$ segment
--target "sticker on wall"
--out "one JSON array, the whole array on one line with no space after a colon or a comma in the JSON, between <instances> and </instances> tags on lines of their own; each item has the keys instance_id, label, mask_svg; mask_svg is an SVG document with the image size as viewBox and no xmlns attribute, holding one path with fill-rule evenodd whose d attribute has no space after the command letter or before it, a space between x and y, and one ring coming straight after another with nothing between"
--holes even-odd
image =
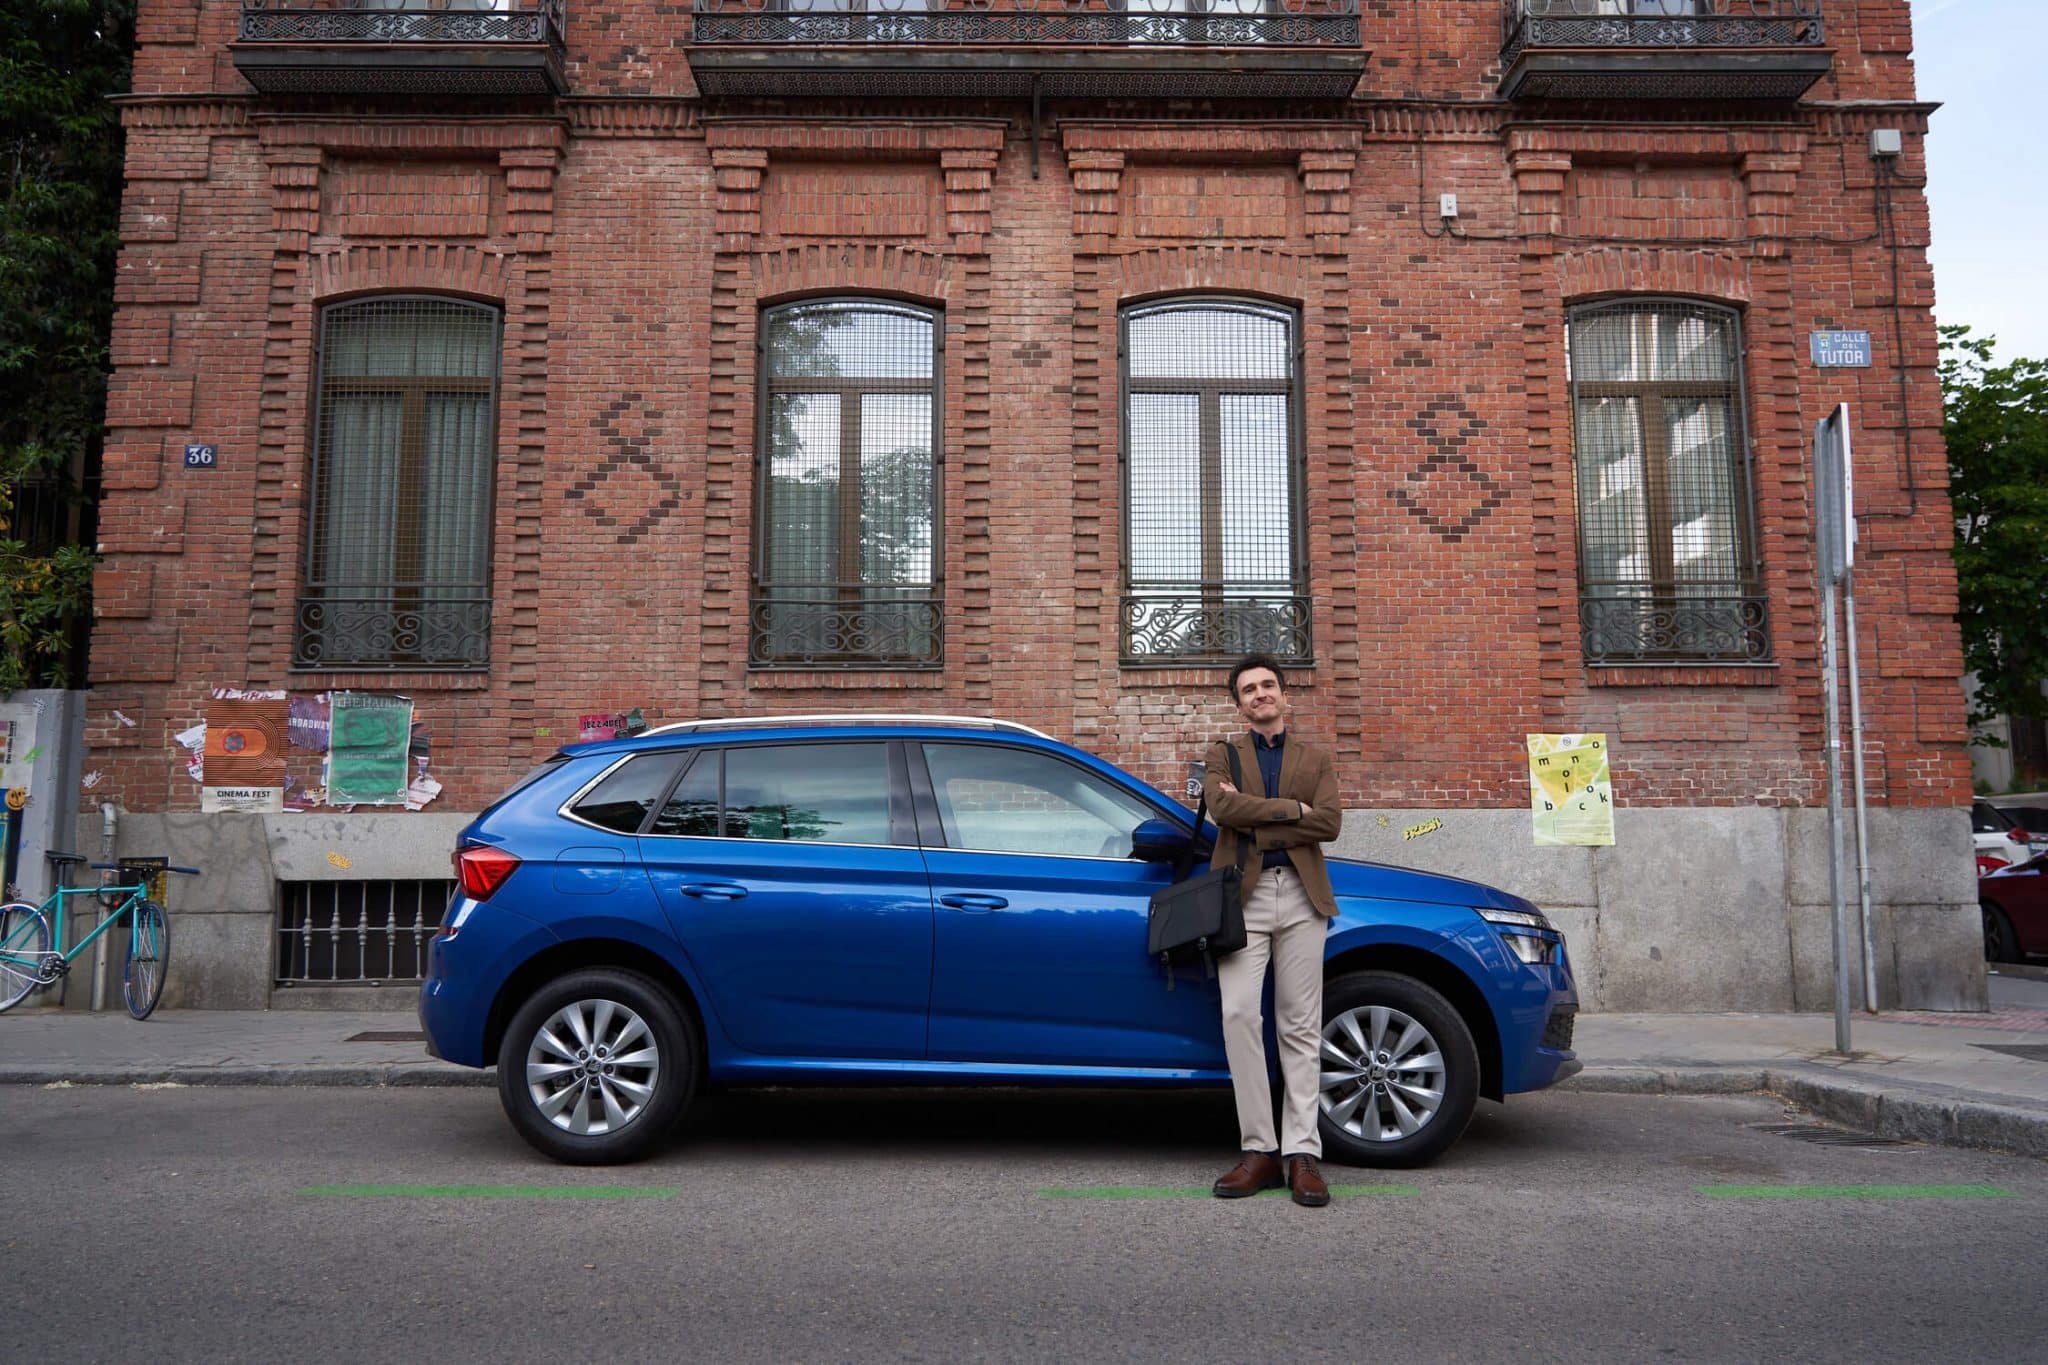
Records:
<instances>
[{"instance_id":1,"label":"sticker on wall","mask_svg":"<svg viewBox=\"0 0 2048 1365\"><path fill-rule=\"evenodd\" d=\"M31 768L36 745L36 710L28 704L0 704L0 788L24 788L30 785Z\"/></svg>"},{"instance_id":2,"label":"sticker on wall","mask_svg":"<svg viewBox=\"0 0 2048 1365\"><path fill-rule=\"evenodd\" d=\"M1615 843L1609 757L1605 733L1527 734L1535 846L1610 846Z\"/></svg>"},{"instance_id":3,"label":"sticker on wall","mask_svg":"<svg viewBox=\"0 0 2048 1365\"><path fill-rule=\"evenodd\" d=\"M188 751L187 770L189 777L196 782L203 782L202 754L205 742L206 725L202 722L187 728L174 736L174 741Z\"/></svg>"},{"instance_id":4,"label":"sticker on wall","mask_svg":"<svg viewBox=\"0 0 2048 1365\"><path fill-rule=\"evenodd\" d=\"M1441 819L1433 818L1406 828L1402 832L1403 840L1409 840L1427 835L1443 828Z\"/></svg>"},{"instance_id":5,"label":"sticker on wall","mask_svg":"<svg viewBox=\"0 0 2048 1365\"><path fill-rule=\"evenodd\" d=\"M352 860L338 851L331 851L326 854L326 860L329 865L339 870L350 870L353 866Z\"/></svg>"},{"instance_id":6,"label":"sticker on wall","mask_svg":"<svg viewBox=\"0 0 2048 1365\"><path fill-rule=\"evenodd\" d=\"M333 805L365 804L398 805L406 801L409 773L408 749L414 708L410 698L363 693L338 692L332 695L330 742L324 773L328 802Z\"/></svg>"}]
</instances>

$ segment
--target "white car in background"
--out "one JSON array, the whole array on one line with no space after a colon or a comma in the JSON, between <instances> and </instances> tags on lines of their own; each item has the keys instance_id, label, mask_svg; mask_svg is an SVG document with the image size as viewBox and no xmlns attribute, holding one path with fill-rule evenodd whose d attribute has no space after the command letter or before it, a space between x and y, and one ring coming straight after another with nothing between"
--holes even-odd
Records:
<instances>
[{"instance_id":1,"label":"white car in background","mask_svg":"<svg viewBox=\"0 0 2048 1365\"><path fill-rule=\"evenodd\" d=\"M1976 799L1972 807L1973 838L1980 874L1992 868L1988 864L2016 865L2041 852L2048 852L2048 818L2036 821L2044 827L2038 832L2029 829L2011 814L1982 799ZM2048 809L2027 813L2040 817L2048 817Z\"/></svg>"}]
</instances>

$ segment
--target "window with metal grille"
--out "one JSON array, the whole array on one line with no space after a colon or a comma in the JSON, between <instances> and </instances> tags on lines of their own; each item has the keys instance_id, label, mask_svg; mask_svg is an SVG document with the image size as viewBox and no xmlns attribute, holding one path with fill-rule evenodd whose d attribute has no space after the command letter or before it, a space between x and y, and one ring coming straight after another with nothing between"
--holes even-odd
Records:
<instances>
[{"instance_id":1,"label":"window with metal grille","mask_svg":"<svg viewBox=\"0 0 2048 1365\"><path fill-rule=\"evenodd\" d=\"M1686 661L1752 662L1770 657L1767 611L1755 555L1754 512L1748 474L1740 318L1731 310L1699 302L1660 299L1598 304L1572 310L1566 337L1573 404L1579 523L1581 623L1585 657L1589 662Z\"/></svg>"},{"instance_id":2,"label":"window with metal grille","mask_svg":"<svg viewBox=\"0 0 2048 1365\"><path fill-rule=\"evenodd\" d=\"M878 300L825 300L768 309L761 330L761 394L756 569L751 612L750 664L757 667L939 666L942 647L942 598L940 580L939 331L935 312Z\"/></svg>"},{"instance_id":3,"label":"window with metal grille","mask_svg":"<svg viewBox=\"0 0 2048 1365\"><path fill-rule=\"evenodd\" d=\"M281 882L276 981L280 984L367 984L376 982L421 980L425 973L428 947L455 887L452 879L289 882Z\"/></svg>"},{"instance_id":4,"label":"window with metal grille","mask_svg":"<svg viewBox=\"0 0 2048 1365\"><path fill-rule=\"evenodd\" d=\"M298 602L294 665L300 667L478 669L489 663L489 560L501 319L496 308L449 298L387 297L330 306L322 312L303 586Z\"/></svg>"},{"instance_id":5,"label":"window with metal grille","mask_svg":"<svg viewBox=\"0 0 2048 1365\"><path fill-rule=\"evenodd\" d=\"M1301 534L1302 476L1298 331L1293 312L1271 306L1220 299L1181 299L1126 309L1121 319L1127 585L1122 604L1122 658L1127 664L1168 660L1225 661L1254 651L1301 663L1310 656L1309 612Z\"/></svg>"}]
</instances>

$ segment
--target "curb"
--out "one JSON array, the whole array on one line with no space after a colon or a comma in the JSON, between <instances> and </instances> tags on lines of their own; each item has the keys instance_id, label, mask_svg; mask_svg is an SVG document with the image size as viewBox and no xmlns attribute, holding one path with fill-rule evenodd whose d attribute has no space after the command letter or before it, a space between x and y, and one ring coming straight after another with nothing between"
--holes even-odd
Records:
<instances>
[{"instance_id":1,"label":"curb","mask_svg":"<svg viewBox=\"0 0 2048 1365\"><path fill-rule=\"evenodd\" d=\"M1616 1064L1593 1066L1556 1086L1561 1090L1588 1093L1674 1096L1769 1094L1797 1105L1824 1120L1880 1136L2048 1159L2048 1113L1977 1100L1964 1092L1907 1092L1861 1084L1823 1068L1796 1070L1771 1067L1668 1067ZM85 1069L48 1066L0 1066L0 1085L400 1088L479 1088L496 1086L496 1072L428 1062L378 1065L132 1066Z\"/></svg>"},{"instance_id":2,"label":"curb","mask_svg":"<svg viewBox=\"0 0 2048 1365\"><path fill-rule=\"evenodd\" d=\"M0 1066L0 1085L71 1086L170 1085L198 1087L458 1088L496 1086L495 1069L481 1070L444 1065L407 1063L390 1065L158 1066L101 1067L88 1069L45 1066Z\"/></svg>"},{"instance_id":3,"label":"curb","mask_svg":"<svg viewBox=\"0 0 2048 1365\"><path fill-rule=\"evenodd\" d=\"M1802 1107L1820 1119L1876 1135L1945 1146L1954 1146L2048 1159L2048 1113L1974 1099L1965 1092L1903 1091L1862 1084L1821 1067L1808 1071L1773 1068L1647 1067L1619 1065L1590 1068L1557 1088L1593 1093L1690 1095L1766 1093Z\"/></svg>"}]
</instances>

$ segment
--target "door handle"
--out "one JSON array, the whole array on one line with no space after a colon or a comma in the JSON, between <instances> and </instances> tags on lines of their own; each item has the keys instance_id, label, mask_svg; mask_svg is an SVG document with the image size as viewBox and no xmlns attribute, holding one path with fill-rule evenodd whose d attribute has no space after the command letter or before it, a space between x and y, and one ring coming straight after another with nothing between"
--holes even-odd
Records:
<instances>
[{"instance_id":1,"label":"door handle","mask_svg":"<svg viewBox=\"0 0 2048 1365\"><path fill-rule=\"evenodd\" d=\"M968 894L954 893L940 897L940 904L952 908L966 910L990 910L1004 908L1008 905L1008 901L1000 896L986 894Z\"/></svg>"},{"instance_id":2,"label":"door handle","mask_svg":"<svg viewBox=\"0 0 2048 1365\"><path fill-rule=\"evenodd\" d=\"M726 882L711 882L709 883L684 883L680 888L682 894L697 898L737 900L745 897L748 893L747 888L736 883Z\"/></svg>"}]
</instances>

